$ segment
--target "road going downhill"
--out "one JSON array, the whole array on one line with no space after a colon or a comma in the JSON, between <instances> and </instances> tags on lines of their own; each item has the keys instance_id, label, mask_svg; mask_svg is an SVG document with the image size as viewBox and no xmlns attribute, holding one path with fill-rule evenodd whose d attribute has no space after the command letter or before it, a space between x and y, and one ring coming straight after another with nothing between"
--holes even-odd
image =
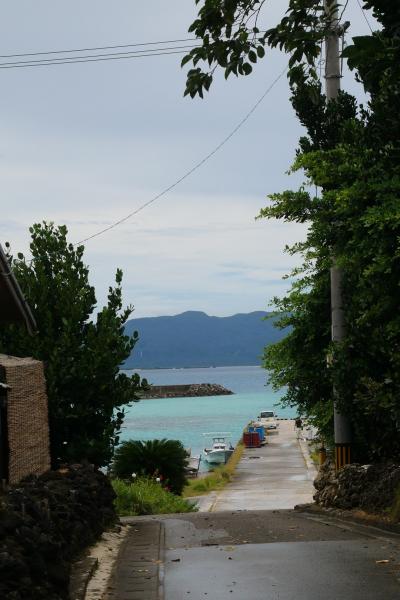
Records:
<instances>
[{"instance_id":1,"label":"road going downhill","mask_svg":"<svg viewBox=\"0 0 400 600\"><path fill-rule=\"evenodd\" d=\"M400 537L367 527L357 526L326 517L291 511L249 511L243 512L201 513L168 518L164 521L166 546L163 584L164 600L225 600L230 599L269 600L397 600L400 596Z\"/></svg>"},{"instance_id":2,"label":"road going downhill","mask_svg":"<svg viewBox=\"0 0 400 600\"><path fill-rule=\"evenodd\" d=\"M125 535L110 580L99 565L99 578L86 600L280 600L400 600L400 534L354 522L347 516L338 517L316 506L292 507L312 500L314 470L303 443L297 440L292 422L282 420L279 433L271 434L266 448L246 450L238 468L234 481L221 492L206 499L199 513L125 518Z\"/></svg>"}]
</instances>

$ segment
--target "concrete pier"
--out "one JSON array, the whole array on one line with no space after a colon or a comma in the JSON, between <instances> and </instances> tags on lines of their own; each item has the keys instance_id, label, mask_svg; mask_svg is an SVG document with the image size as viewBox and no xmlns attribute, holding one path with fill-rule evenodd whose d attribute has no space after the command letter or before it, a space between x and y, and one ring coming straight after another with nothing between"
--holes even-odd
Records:
<instances>
[{"instance_id":1,"label":"concrete pier","mask_svg":"<svg viewBox=\"0 0 400 600\"><path fill-rule=\"evenodd\" d=\"M312 502L312 497L314 492L313 481L316 475L316 471L308 456L305 442L297 439L293 421L280 421L279 430L269 433L267 437L268 442L266 446L259 448L245 449L241 460L237 467L234 480L213 498L212 505L206 509L213 511L291 509L296 505ZM205 509L200 506L200 511Z\"/></svg>"}]
</instances>

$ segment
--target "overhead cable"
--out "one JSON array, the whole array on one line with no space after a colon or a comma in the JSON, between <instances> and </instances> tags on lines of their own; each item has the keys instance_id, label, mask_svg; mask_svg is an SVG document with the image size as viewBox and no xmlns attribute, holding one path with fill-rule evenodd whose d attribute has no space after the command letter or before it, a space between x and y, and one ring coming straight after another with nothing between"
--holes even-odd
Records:
<instances>
[{"instance_id":1,"label":"overhead cable","mask_svg":"<svg viewBox=\"0 0 400 600\"><path fill-rule=\"evenodd\" d=\"M191 42L196 41L196 38L186 38L184 39L180 39L151 42L116 45L102 46L82 48L75 49L55 50L39 52L20 53L12 54L0 55L0 58L12 58L33 56L37 56L57 54L77 53L81 52L128 48L135 47L152 46L158 46L164 44Z\"/></svg>"},{"instance_id":2,"label":"overhead cable","mask_svg":"<svg viewBox=\"0 0 400 600\"><path fill-rule=\"evenodd\" d=\"M6 54L0 55L0 69L21 68L81 63L137 58L141 58L174 54L184 54L191 50L201 47L201 40L198 38L182 38L184 39L167 40L163 41L113 45L48 51ZM122 50L119 52L103 52L107 50ZM30 59L28 60L18 60L8 61L4 59ZM83 54L87 52L101 52L98 54ZM132 48L142 48L141 50ZM191 42L189 45L185 42ZM172 44L170 47L166 44Z\"/></svg>"},{"instance_id":3,"label":"overhead cable","mask_svg":"<svg viewBox=\"0 0 400 600\"><path fill-rule=\"evenodd\" d=\"M289 65L286 65L283 71L277 76L258 100L235 127L216 147L187 171L178 179L155 196L122 218L114 222L108 226L85 238L73 245L79 245L99 236L113 229L122 224L164 196L201 167L227 143L251 116L269 93L287 71Z\"/></svg>"},{"instance_id":4,"label":"overhead cable","mask_svg":"<svg viewBox=\"0 0 400 600\"><path fill-rule=\"evenodd\" d=\"M369 21L366 15L365 11L360 2L360 0L357 0L358 5L368 26L370 30L371 33L374 33Z\"/></svg>"},{"instance_id":5,"label":"overhead cable","mask_svg":"<svg viewBox=\"0 0 400 600\"><path fill-rule=\"evenodd\" d=\"M62 64L104 61L107 60L115 60L156 56L185 53L195 46L173 46L160 49L150 50L141 50L128 52L106 53L90 55L42 59L37 59L20 61L6 62L0 62L0 68L18 68L25 67L48 66Z\"/></svg>"},{"instance_id":6,"label":"overhead cable","mask_svg":"<svg viewBox=\"0 0 400 600\"><path fill-rule=\"evenodd\" d=\"M339 18L339 20L340 22L348 6L349 2L349 0L346 0L345 4Z\"/></svg>"}]
</instances>

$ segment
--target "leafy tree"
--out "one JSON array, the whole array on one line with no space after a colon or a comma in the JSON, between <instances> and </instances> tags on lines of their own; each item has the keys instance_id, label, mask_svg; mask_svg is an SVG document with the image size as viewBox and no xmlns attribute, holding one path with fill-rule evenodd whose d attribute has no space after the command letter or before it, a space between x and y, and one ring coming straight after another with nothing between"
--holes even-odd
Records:
<instances>
[{"instance_id":1,"label":"leafy tree","mask_svg":"<svg viewBox=\"0 0 400 600\"><path fill-rule=\"evenodd\" d=\"M266 31L260 31L258 23L267 0L195 0L196 4L201 4L197 17L188 30L202 40L202 45L191 50L182 61L182 66L192 61L194 67L188 71L185 95L203 97L204 90L208 91L213 80L213 75L216 67L222 68L226 79L232 74L248 76L252 71L255 64L266 55L265 46L278 47L291 54L289 61L291 81L298 80L309 65L313 66L320 53L320 43L329 27L325 14L323 0L288 0L288 9L284 18L277 24Z\"/></svg>"},{"instance_id":2,"label":"leafy tree","mask_svg":"<svg viewBox=\"0 0 400 600\"><path fill-rule=\"evenodd\" d=\"M20 252L15 258L10 256L11 265L37 321L38 332L31 337L22 328L11 326L0 333L0 351L15 355L32 356L45 362L48 392L51 453L53 466L66 462L88 460L100 466L110 462L124 416L124 406L137 398L137 393L146 382L141 382L137 374L129 377L119 372L119 366L131 353L138 337L136 331L131 338L124 334L124 325L132 311L132 307L122 308L122 272L117 269L114 287L109 287L107 304L93 317L96 306L95 290L89 283L89 272L83 261L84 246L75 247L67 241L67 227L43 222L30 228L32 239L30 246L32 257L28 262Z\"/></svg>"},{"instance_id":3,"label":"leafy tree","mask_svg":"<svg viewBox=\"0 0 400 600\"><path fill-rule=\"evenodd\" d=\"M389 0L368 0L363 3L381 24L381 31L354 39L342 54L370 95L367 107L358 106L354 98L344 93L327 105L316 72L320 43L330 29L329 20L324 14L323 0L288 0L286 16L267 32L261 32L257 25L265 0L196 0L201 6L198 17L189 29L202 39L202 45L192 50L182 61L194 63L188 74L185 93L193 97L209 89L216 67L223 68L225 76L250 74L255 64L264 57L267 46L278 47L290 53L288 73L294 109L307 134L300 139L294 170L304 169L307 183L298 190L269 195L270 203L259 216L310 224L306 240L287 251L301 254L304 260L303 268L295 271L292 289L284 299L275 299L280 316L279 327L292 327L288 337L265 350L265 366L270 370L272 383L277 387L286 386L285 403L297 406L304 415L312 416L326 438L332 438L332 385L338 390L341 409L350 416L355 434L355 457L363 461L400 457L400 370L400 321L397 308L399 296L400 267L399 263L400 121L398 108L400 97L400 7ZM342 345L331 346L329 329L330 319L329 271L333 246L344 275L344 292L348 333ZM317 196L309 192L316 187L320 190Z\"/></svg>"},{"instance_id":4,"label":"leafy tree","mask_svg":"<svg viewBox=\"0 0 400 600\"><path fill-rule=\"evenodd\" d=\"M310 226L306 242L292 250L301 252L305 259L303 278L294 287L304 286L305 294L302 299L292 291L279 307L293 311L288 317L284 312L282 323L293 324L294 330L284 343L265 350L265 366L272 370L272 380L275 385L288 385L285 402L298 405L305 414L314 416L319 427L329 436L331 429L327 420L332 402L322 394L319 402L315 396L320 386L319 378L330 380L339 392L340 404L352 421L355 438L355 458L362 461L400 458L400 405L399 401L400 325L398 309L400 271L399 256L400 223L399 210L400 180L399 159L400 155L399 134L400 121L397 108L400 89L399 67L400 47L397 34L400 18L399 9L383 2L375 3L381 10L376 15L385 27L377 34L356 39L346 52L351 68L357 69L357 76L371 95L368 107L345 111L341 100L331 108L340 115L334 145L323 144L316 126L309 127L304 119L309 136L302 139L294 168L305 170L309 183L321 187L321 197L313 197L306 189L270 196L272 203L260 213L265 217L308 221ZM313 325L309 318L316 295L322 302L326 291L316 285L321 269L329 267L329 250L333 245L344 273L344 291L347 327L347 338L341 346L331 347L327 333L323 334L317 320ZM296 354L296 343L303 330L303 356L307 357L309 364ZM297 110L305 101L297 89L293 99ZM334 355L334 363L323 368L323 358ZM319 360L321 366L316 375L312 373L312 366ZM313 341L318 330L320 336L318 346ZM301 369L303 378L298 376Z\"/></svg>"},{"instance_id":5,"label":"leafy tree","mask_svg":"<svg viewBox=\"0 0 400 600\"><path fill-rule=\"evenodd\" d=\"M112 467L113 473L116 477L126 479L131 477L133 473L140 475L151 477L160 477L162 484L166 484L172 492L180 495L186 482L185 471L188 459L187 453L180 441L163 439L161 440L156 439L151 441L139 441L131 440L122 442L116 451Z\"/></svg>"}]
</instances>

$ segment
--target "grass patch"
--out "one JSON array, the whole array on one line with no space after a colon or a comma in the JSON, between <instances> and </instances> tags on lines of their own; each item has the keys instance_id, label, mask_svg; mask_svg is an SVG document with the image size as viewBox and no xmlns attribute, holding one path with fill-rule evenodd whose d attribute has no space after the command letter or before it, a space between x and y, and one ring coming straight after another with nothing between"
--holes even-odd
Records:
<instances>
[{"instance_id":1,"label":"grass patch","mask_svg":"<svg viewBox=\"0 0 400 600\"><path fill-rule=\"evenodd\" d=\"M314 465L317 467L320 465L319 452L317 449L314 449L310 450L310 457Z\"/></svg>"},{"instance_id":2,"label":"grass patch","mask_svg":"<svg viewBox=\"0 0 400 600\"><path fill-rule=\"evenodd\" d=\"M175 495L162 488L160 484L152 480L145 478L138 478L133 484L119 479L112 479L112 485L117 496L115 503L115 507L119 516L133 516L142 515L192 512L196 509L181 497Z\"/></svg>"},{"instance_id":3,"label":"grass patch","mask_svg":"<svg viewBox=\"0 0 400 600\"><path fill-rule=\"evenodd\" d=\"M227 485L232 479L237 465L243 453L244 447L242 442L239 442L234 451L227 464L216 467L211 473L202 478L190 480L183 491L183 497L188 497L204 495L212 491L221 489Z\"/></svg>"}]
</instances>

